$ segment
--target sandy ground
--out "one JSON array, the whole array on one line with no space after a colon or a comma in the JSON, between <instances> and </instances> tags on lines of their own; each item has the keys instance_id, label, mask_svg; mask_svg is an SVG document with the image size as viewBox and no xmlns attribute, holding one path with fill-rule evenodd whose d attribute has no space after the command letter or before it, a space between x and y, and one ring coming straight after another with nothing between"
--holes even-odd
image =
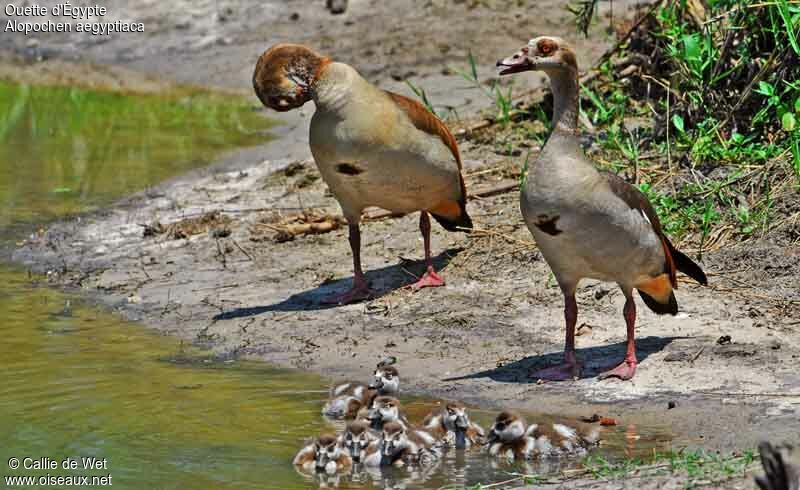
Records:
<instances>
[{"instance_id":1,"label":"sandy ground","mask_svg":"<svg viewBox=\"0 0 800 490\"><path fill-rule=\"evenodd\" d=\"M798 320L800 249L779 237L719 249L702 257L712 287L682 283L677 295L682 312L676 317L657 317L639 303L639 370L633 382L596 381L599 369L622 358L626 333L621 313L623 296L608 284L586 283L579 293L579 354L588 366L580 381L537 385L529 373L559 359L563 340L562 297L521 219L516 191L470 202L469 209L478 227L489 231L470 236L446 233L436 226L432 242L448 286L416 293L402 288L421 272L422 245L416 215L369 222L363 228L362 261L378 297L365 303L331 308L320 304L321 297L350 285L351 263L345 229L278 243L268 225L303 208L339 212L308 159L306 128L311 106L286 116L280 143L231 155L212 169L185 176L125 200L107 211L53 225L15 252L15 260L36 271L49 272L52 282L84 289L102 302L163 331L207 345L222 355L244 355L340 377L362 377L385 354L397 355L405 390L495 407L507 406L572 416L604 412L625 422L669 429L678 444L725 450L754 446L761 439L797 439L800 432L800 336ZM352 0L348 14L332 17L319 2L287 1L280 8L268 2L172 2L132 8L125 2L108 2L110 11L121 18L144 19L153 32L135 43L122 36L99 42L68 34L31 40L12 38L13 52L27 60L42 58L109 64L178 81L248 92L253 63L263 48L278 40L302 41L353 65L381 86L409 93L403 78L425 87L431 99L469 117L489 101L450 72L448 66L464 66L467 50L472 48L486 77L493 73L493 60L514 50L535 33L559 32L572 21L560 1L536 2L536 12L510 1L488 1L490 7L470 8L470 2ZM460 142L470 190L503 182L504 170L521 164L521 157L504 157L477 141ZM218 210L229 220L215 220L186 238L174 239L169 232L145 237L143 224L178 222ZM583 65L598 56L608 44L598 27L590 39L576 42ZM717 343L726 334L732 342Z\"/></svg>"}]
</instances>

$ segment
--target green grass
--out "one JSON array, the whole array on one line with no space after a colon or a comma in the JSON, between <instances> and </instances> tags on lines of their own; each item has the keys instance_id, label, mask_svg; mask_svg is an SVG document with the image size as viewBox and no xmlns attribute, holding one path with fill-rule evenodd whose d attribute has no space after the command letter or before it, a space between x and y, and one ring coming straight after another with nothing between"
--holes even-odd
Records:
<instances>
[{"instance_id":1,"label":"green grass","mask_svg":"<svg viewBox=\"0 0 800 490\"><path fill-rule=\"evenodd\" d=\"M589 479L611 481L633 478L677 479L683 483L683 488L689 490L697 488L712 482L723 482L732 478L748 478L748 472L757 467L759 461L754 450L748 450L728 455L722 455L708 451L685 449L663 453L655 453L652 457L627 459L619 461L610 461L599 456L589 456L583 460L583 470L571 471L569 475L555 475L547 476L532 474L509 473L508 481L489 484L479 484L467 487L451 486L446 489L481 490L547 483L551 484L560 483L564 486L568 486L570 481Z\"/></svg>"},{"instance_id":2,"label":"green grass","mask_svg":"<svg viewBox=\"0 0 800 490\"><path fill-rule=\"evenodd\" d=\"M477 71L477 64L472 52L469 52L467 61L468 65L466 69L462 69L457 67L451 67L451 70L476 87L487 97L493 101L496 112L494 116L495 121L504 126L508 125L519 112L514 106L512 96L513 85L511 84L505 88L500 85L497 80L493 80L488 86L484 83L480 81Z\"/></svg>"},{"instance_id":3,"label":"green grass","mask_svg":"<svg viewBox=\"0 0 800 490\"><path fill-rule=\"evenodd\" d=\"M748 449L742 453L724 456L703 450L683 450L664 453L656 453L652 458L640 459L630 459L617 462L609 462L601 457L591 456L584 461L584 465L592 477L598 479L622 479L637 474L660 476L672 474L684 479L684 489L692 489L698 487L698 480L721 480L739 476L745 477L747 471L753 467L758 460L754 451Z\"/></svg>"}]
</instances>

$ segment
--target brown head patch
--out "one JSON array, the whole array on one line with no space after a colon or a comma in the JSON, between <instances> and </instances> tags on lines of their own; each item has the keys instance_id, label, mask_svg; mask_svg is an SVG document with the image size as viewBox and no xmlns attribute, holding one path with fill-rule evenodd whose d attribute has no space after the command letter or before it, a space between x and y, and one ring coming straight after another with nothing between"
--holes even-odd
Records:
<instances>
[{"instance_id":1,"label":"brown head patch","mask_svg":"<svg viewBox=\"0 0 800 490\"><path fill-rule=\"evenodd\" d=\"M337 442L336 436L329 434L321 434L317 440L317 444L322 447L327 447Z\"/></svg>"},{"instance_id":2,"label":"brown head patch","mask_svg":"<svg viewBox=\"0 0 800 490\"><path fill-rule=\"evenodd\" d=\"M510 411L502 411L496 418L496 422L508 425L508 424L512 423L519 418L516 414Z\"/></svg>"},{"instance_id":3,"label":"brown head patch","mask_svg":"<svg viewBox=\"0 0 800 490\"><path fill-rule=\"evenodd\" d=\"M463 409L465 408L463 404L459 402L455 401L456 402L449 402L446 404L446 408L448 411L455 410Z\"/></svg>"},{"instance_id":4,"label":"brown head patch","mask_svg":"<svg viewBox=\"0 0 800 490\"><path fill-rule=\"evenodd\" d=\"M259 58L253 74L253 84L255 92L265 106L278 110L287 110L301 105L310 99L309 87L313 84L320 71L329 60L305 46L293 44L278 44L266 50ZM284 103L278 104L281 99Z\"/></svg>"},{"instance_id":5,"label":"brown head patch","mask_svg":"<svg viewBox=\"0 0 800 490\"><path fill-rule=\"evenodd\" d=\"M368 430L369 426L366 422L362 421L353 421L348 423L346 427L346 432L350 433L354 435L359 435L363 433Z\"/></svg>"},{"instance_id":6,"label":"brown head patch","mask_svg":"<svg viewBox=\"0 0 800 490\"><path fill-rule=\"evenodd\" d=\"M552 39L545 38L537 41L537 50L539 54L543 57L548 57L553 55L558 49L558 44Z\"/></svg>"},{"instance_id":7,"label":"brown head patch","mask_svg":"<svg viewBox=\"0 0 800 490\"><path fill-rule=\"evenodd\" d=\"M395 421L386 423L383 427L383 432L388 435L392 435L403 432L405 429L403 425Z\"/></svg>"},{"instance_id":8,"label":"brown head patch","mask_svg":"<svg viewBox=\"0 0 800 490\"><path fill-rule=\"evenodd\" d=\"M391 366L386 366L381 368L380 367L379 371L383 372L385 376L390 377L394 376L398 376L398 370L395 368Z\"/></svg>"}]
</instances>

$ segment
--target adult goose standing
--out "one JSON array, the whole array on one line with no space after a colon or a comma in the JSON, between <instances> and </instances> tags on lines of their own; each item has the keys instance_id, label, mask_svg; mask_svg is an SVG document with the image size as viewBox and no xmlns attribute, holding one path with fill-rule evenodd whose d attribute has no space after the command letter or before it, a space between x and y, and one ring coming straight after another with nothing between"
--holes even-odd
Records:
<instances>
[{"instance_id":1,"label":"adult goose standing","mask_svg":"<svg viewBox=\"0 0 800 490\"><path fill-rule=\"evenodd\" d=\"M382 90L368 82L351 66L331 60L302 45L278 44L264 52L258 60L253 78L255 92L264 105L278 111L294 110L312 99L317 107L310 124L310 148L323 179L340 205L349 225L349 240L352 251L354 271L353 286L349 291L326 298L326 302L342 304L370 297L370 291L361 268L359 224L362 212L367 206L376 206L397 213L421 212L419 225L424 241L426 272L412 287L418 288L444 285L444 281L433 268L430 249L430 213L447 231L465 231L473 226L466 209L466 192L461 172L461 160L455 139L443 123L418 102L401 95Z\"/></svg>"},{"instance_id":2,"label":"adult goose standing","mask_svg":"<svg viewBox=\"0 0 800 490\"><path fill-rule=\"evenodd\" d=\"M634 332L636 309L632 291L636 289L647 306L658 314L676 314L678 307L673 290L677 286L676 271L681 271L705 286L708 280L700 267L670 243L651 204L642 192L616 175L598 170L583 152L577 136L578 70L574 51L561 38L544 36L533 39L515 55L497 62L501 75L537 70L546 73L550 80L554 101L552 133L536 161L529 169L521 196L521 212L545 259L552 270L565 298L566 341L563 364L536 372L533 377L545 380L566 380L580 376L581 362L576 358L574 338L577 317L576 288L581 279L589 278L618 283L625 297L624 316L627 326L627 351L623 362L600 375L601 379L615 377L626 380L634 376L637 365Z\"/></svg>"}]
</instances>

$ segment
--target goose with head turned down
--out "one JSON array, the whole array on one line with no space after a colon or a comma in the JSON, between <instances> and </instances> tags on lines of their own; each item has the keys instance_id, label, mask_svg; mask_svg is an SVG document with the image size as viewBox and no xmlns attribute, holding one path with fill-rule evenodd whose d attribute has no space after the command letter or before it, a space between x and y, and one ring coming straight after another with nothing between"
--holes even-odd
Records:
<instances>
[{"instance_id":1,"label":"goose with head turned down","mask_svg":"<svg viewBox=\"0 0 800 490\"><path fill-rule=\"evenodd\" d=\"M302 45L278 44L262 54L258 61L253 78L255 92L266 107L286 112L313 100L316 108L310 127L310 148L323 179L340 205L349 225L349 240L352 251L354 270L353 286L349 291L325 299L330 303L347 303L370 297L370 291L361 268L359 224L362 212L367 206L375 206L399 213L421 212L419 224L423 236L427 271L411 288L442 286L445 282L434 270L430 250L430 214L448 231L465 231L473 226L466 209L466 192L461 172L461 161L455 139L442 122L417 102L401 95L382 90L368 82L351 66L333 61Z\"/></svg>"},{"instance_id":2,"label":"goose with head turned down","mask_svg":"<svg viewBox=\"0 0 800 490\"><path fill-rule=\"evenodd\" d=\"M526 223L553 272L565 298L566 342L563 364L540 371L532 376L547 380L566 380L579 376L581 367L575 353L574 341L577 310L575 291L581 278L589 278L618 283L625 297L623 314L627 327L627 353L622 363L601 374L600 378L615 377L626 380L634 376L637 365L634 334L636 310L632 292L636 289L647 306L658 314L676 314L678 306L673 291L676 286L676 271L681 271L705 286L707 279L701 268L672 245L664 233L656 213L643 193L616 175L598 170L584 154L577 136L578 71L575 53L561 38L543 36L533 39L516 54L497 63L501 75L537 70L546 73L550 80L554 101L552 133L536 161L529 169L521 196L521 210Z\"/></svg>"}]
</instances>

